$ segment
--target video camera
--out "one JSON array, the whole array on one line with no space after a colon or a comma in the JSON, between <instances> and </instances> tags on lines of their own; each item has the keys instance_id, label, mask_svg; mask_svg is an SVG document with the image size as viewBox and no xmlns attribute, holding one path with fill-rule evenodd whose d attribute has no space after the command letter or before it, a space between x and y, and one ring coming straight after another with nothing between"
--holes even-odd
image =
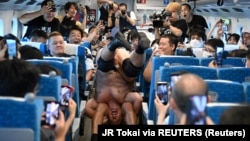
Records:
<instances>
[{"instance_id":1,"label":"video camera","mask_svg":"<svg viewBox=\"0 0 250 141\"><path fill-rule=\"evenodd\" d=\"M165 20L167 20L165 19L173 14L171 12L167 12L164 8L160 13L155 12L148 17L153 21L153 27L158 28L164 27L163 26L164 19Z\"/></svg>"}]
</instances>

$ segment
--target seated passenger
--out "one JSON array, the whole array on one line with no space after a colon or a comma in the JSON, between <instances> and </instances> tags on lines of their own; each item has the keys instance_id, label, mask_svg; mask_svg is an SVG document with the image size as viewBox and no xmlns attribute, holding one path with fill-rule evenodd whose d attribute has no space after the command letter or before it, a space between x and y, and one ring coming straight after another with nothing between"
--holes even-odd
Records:
<instances>
[{"instance_id":1,"label":"seated passenger","mask_svg":"<svg viewBox=\"0 0 250 141\"><path fill-rule=\"evenodd\" d=\"M96 94L95 98L98 104L97 108L92 120L92 141L96 140L98 129L98 125L102 124L105 116L110 112L113 118L118 118L121 111L124 115L123 114L123 118L126 124L137 124L136 116L141 109L142 101L142 97L138 94L136 98L130 98L135 96L136 92L133 92L134 81L139 74L145 60L145 54L144 50L148 48L150 44L150 40L146 36L144 33L140 33L141 40L140 40L137 48L129 54L129 52L124 48L130 49L130 45L125 39L122 33L118 32L113 40L105 47L100 50L97 55L97 61L96 84ZM119 123L120 119L116 122Z\"/></svg>"}]
</instances>

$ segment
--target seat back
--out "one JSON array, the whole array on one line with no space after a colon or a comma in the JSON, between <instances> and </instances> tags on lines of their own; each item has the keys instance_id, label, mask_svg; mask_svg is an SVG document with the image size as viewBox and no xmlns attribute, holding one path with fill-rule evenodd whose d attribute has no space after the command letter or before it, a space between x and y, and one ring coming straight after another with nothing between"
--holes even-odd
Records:
<instances>
[{"instance_id":1,"label":"seat back","mask_svg":"<svg viewBox=\"0 0 250 141\"><path fill-rule=\"evenodd\" d=\"M228 81L222 80L205 80L206 84L207 83L209 91L212 91L217 93L218 95L217 102L222 102L239 103L245 103L246 100L245 99L244 88L242 84L237 82Z\"/></svg>"},{"instance_id":2,"label":"seat back","mask_svg":"<svg viewBox=\"0 0 250 141\"><path fill-rule=\"evenodd\" d=\"M213 103L208 103L207 106L207 115L211 118L215 125L218 125L221 115L224 111L231 107L235 106L239 106L242 104L236 103L228 103L220 102L217 102Z\"/></svg>"},{"instance_id":3,"label":"seat back","mask_svg":"<svg viewBox=\"0 0 250 141\"><path fill-rule=\"evenodd\" d=\"M234 67L232 68L219 68L218 71L218 79L221 79L233 81L243 83L241 82L250 81L248 80L250 77L250 68L238 67Z\"/></svg>"},{"instance_id":4,"label":"seat back","mask_svg":"<svg viewBox=\"0 0 250 141\"><path fill-rule=\"evenodd\" d=\"M162 66L161 68L160 66L160 81L165 81L169 82L171 81L170 77L171 73L183 71L192 73L197 75L204 79L217 79L217 70L213 68L211 68L200 66L174 66L166 67Z\"/></svg>"},{"instance_id":5,"label":"seat back","mask_svg":"<svg viewBox=\"0 0 250 141\"><path fill-rule=\"evenodd\" d=\"M46 60L32 59L28 59L30 60L26 60L36 65L39 64L45 63L49 64L54 67L58 69L62 72L62 79L66 79L66 82L64 82L70 84L68 85L73 85L72 79L71 79L73 71L73 67L71 63L67 62L65 62L54 60Z\"/></svg>"},{"instance_id":6,"label":"seat back","mask_svg":"<svg viewBox=\"0 0 250 141\"><path fill-rule=\"evenodd\" d=\"M179 63L183 65L199 65L199 59L194 57L186 56L156 56L152 58L152 71L150 84L149 99L149 119L153 120L154 110L154 97L155 99L154 92L155 72L157 69L158 71L160 66L164 66L164 64L166 64L170 65L175 63Z\"/></svg>"},{"instance_id":7,"label":"seat back","mask_svg":"<svg viewBox=\"0 0 250 141\"><path fill-rule=\"evenodd\" d=\"M227 68L228 66L233 67L244 67L245 65L242 60L242 58L234 57L228 57L225 59L223 59L223 63L222 67L223 67ZM200 58L200 65L203 66L208 66L209 64L213 59L214 58Z\"/></svg>"},{"instance_id":8,"label":"seat back","mask_svg":"<svg viewBox=\"0 0 250 141\"><path fill-rule=\"evenodd\" d=\"M35 141L40 141L40 133L41 121L41 117L44 105L43 104L43 100L41 99L36 99L33 101L29 101L31 102L26 101L22 98L4 97L0 97L0 128L25 128L32 129L34 132ZM11 134L8 135L11 136Z\"/></svg>"},{"instance_id":9,"label":"seat back","mask_svg":"<svg viewBox=\"0 0 250 141\"><path fill-rule=\"evenodd\" d=\"M26 128L0 128L0 133L1 141L34 141L35 137L34 136L34 131L32 129ZM12 134L15 134L13 137Z\"/></svg>"},{"instance_id":10,"label":"seat back","mask_svg":"<svg viewBox=\"0 0 250 141\"><path fill-rule=\"evenodd\" d=\"M61 97L61 85L62 83L61 76L46 75L42 74L41 76L40 74L39 88L40 88L38 92L37 91L37 96L46 97L53 97L57 100L55 101L60 101Z\"/></svg>"},{"instance_id":11,"label":"seat back","mask_svg":"<svg viewBox=\"0 0 250 141\"><path fill-rule=\"evenodd\" d=\"M21 42L22 46L25 45L29 45L36 48L40 50L43 55L46 55L47 53L47 48L46 44L37 42Z\"/></svg>"}]
</instances>

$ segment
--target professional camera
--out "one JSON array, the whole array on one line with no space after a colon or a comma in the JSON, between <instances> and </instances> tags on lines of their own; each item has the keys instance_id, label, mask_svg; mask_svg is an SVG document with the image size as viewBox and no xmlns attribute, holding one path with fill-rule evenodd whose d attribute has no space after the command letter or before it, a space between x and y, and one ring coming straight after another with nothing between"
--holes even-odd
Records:
<instances>
[{"instance_id":1,"label":"professional camera","mask_svg":"<svg viewBox=\"0 0 250 141\"><path fill-rule=\"evenodd\" d=\"M165 20L167 20L165 19L173 14L170 12L165 11L165 9L164 9L159 13L155 12L148 17L153 21L153 27L158 28L164 27L163 26L164 19Z\"/></svg>"},{"instance_id":2,"label":"professional camera","mask_svg":"<svg viewBox=\"0 0 250 141\"><path fill-rule=\"evenodd\" d=\"M121 10L122 15L124 15L128 12L126 10Z\"/></svg>"},{"instance_id":3,"label":"professional camera","mask_svg":"<svg viewBox=\"0 0 250 141\"><path fill-rule=\"evenodd\" d=\"M114 3L110 4L109 5L109 9L112 10L114 9L113 4Z\"/></svg>"}]
</instances>

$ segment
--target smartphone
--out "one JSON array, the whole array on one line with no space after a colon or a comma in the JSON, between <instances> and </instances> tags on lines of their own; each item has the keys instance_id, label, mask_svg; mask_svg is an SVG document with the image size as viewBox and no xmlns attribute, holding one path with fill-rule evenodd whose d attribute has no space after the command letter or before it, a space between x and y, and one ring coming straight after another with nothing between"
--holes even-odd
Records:
<instances>
[{"instance_id":1,"label":"smartphone","mask_svg":"<svg viewBox=\"0 0 250 141\"><path fill-rule=\"evenodd\" d=\"M8 39L6 39L7 46L8 50L7 49L8 57L17 57L17 47L16 40Z\"/></svg>"},{"instance_id":2,"label":"smartphone","mask_svg":"<svg viewBox=\"0 0 250 141\"><path fill-rule=\"evenodd\" d=\"M167 104L168 102L168 88L169 84L166 82L157 82L157 84L156 93L159 98L163 104Z\"/></svg>"},{"instance_id":3,"label":"smartphone","mask_svg":"<svg viewBox=\"0 0 250 141\"><path fill-rule=\"evenodd\" d=\"M223 63L223 57L224 47L217 47L216 50L215 58L215 62L217 65L217 66L221 67Z\"/></svg>"},{"instance_id":4,"label":"smartphone","mask_svg":"<svg viewBox=\"0 0 250 141\"><path fill-rule=\"evenodd\" d=\"M70 104L68 102L71 97L72 99L72 96L74 89L72 86L67 85L63 85L61 88L61 103L60 101L61 106L66 106L66 107Z\"/></svg>"},{"instance_id":5,"label":"smartphone","mask_svg":"<svg viewBox=\"0 0 250 141\"><path fill-rule=\"evenodd\" d=\"M57 118L58 120L59 114L59 106L60 106L58 102L52 101L48 102L46 102L45 111L46 112L45 119L45 123L50 126L55 126L56 122Z\"/></svg>"},{"instance_id":6,"label":"smartphone","mask_svg":"<svg viewBox=\"0 0 250 141\"><path fill-rule=\"evenodd\" d=\"M186 116L187 116L186 120L186 124L189 125L206 125L206 110L207 100L207 96L205 95L194 95L189 97L188 97L186 109Z\"/></svg>"}]
</instances>

